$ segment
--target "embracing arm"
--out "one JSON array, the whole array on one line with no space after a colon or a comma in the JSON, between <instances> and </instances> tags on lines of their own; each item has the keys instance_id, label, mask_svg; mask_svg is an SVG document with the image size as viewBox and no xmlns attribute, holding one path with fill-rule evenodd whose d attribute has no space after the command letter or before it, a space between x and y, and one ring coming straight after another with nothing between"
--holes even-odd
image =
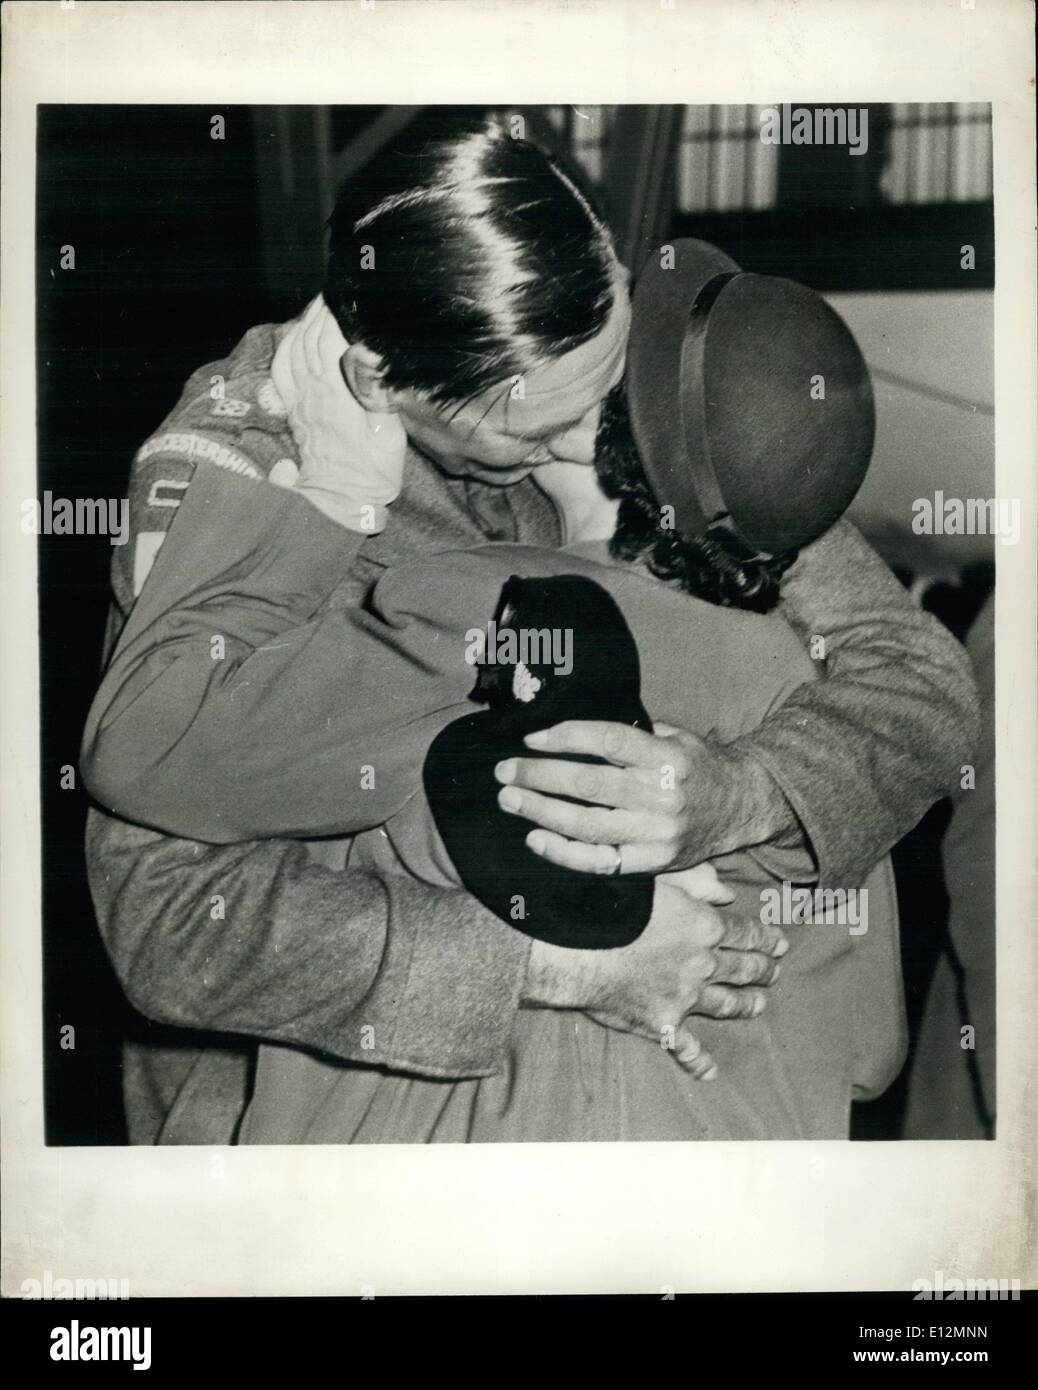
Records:
<instances>
[{"instance_id":1,"label":"embracing arm","mask_svg":"<svg viewBox=\"0 0 1038 1390\"><path fill-rule=\"evenodd\" d=\"M797 815L816 858L820 882L835 885L860 882L872 865L917 824L930 806L957 786L961 767L971 756L977 734L979 703L966 651L934 617L922 610L851 524L843 520L801 553L781 588L781 611L807 644L821 637L826 665L824 679L800 686L755 730L737 740L736 749L768 770Z\"/></svg>"},{"instance_id":2,"label":"embracing arm","mask_svg":"<svg viewBox=\"0 0 1038 1390\"><path fill-rule=\"evenodd\" d=\"M720 1018L757 1016L787 943L779 929L721 918L712 906L687 895L678 882L659 884L653 918L640 940L625 950L586 953L534 941L503 923L461 890L435 888L404 876L328 868L312 860L304 845L284 840L215 847L166 837L91 810L87 835L88 870L100 932L127 996L142 1014L165 1024L311 1048L338 1059L451 1079L495 1074L507 1063L517 1007L588 1010L610 1027L658 1040L669 1029L679 1064L696 1077L709 1075L714 1063L697 1042L689 1012Z\"/></svg>"},{"instance_id":3,"label":"embracing arm","mask_svg":"<svg viewBox=\"0 0 1038 1390\"><path fill-rule=\"evenodd\" d=\"M263 391L273 392L287 414L293 442L260 429L230 434L234 447L213 449L211 412L204 410L199 434L165 433L141 450L130 481L133 542L115 556L112 587L125 624L88 717L80 760L86 785L100 805L124 818L188 837L222 843L268 835L345 833L380 823L396 812L416 787L417 754L452 716L436 712L467 697L472 676L463 666L443 682L420 651L397 656L393 643L366 640L361 602L380 571L377 563L357 563L366 539L385 524L386 508L400 492L407 439L397 417L364 412L344 385L340 360L347 343L319 297L280 340ZM295 476L294 491L284 487L286 466ZM178 452L192 445L193 468ZM271 467L271 451L288 454Z\"/></svg>"},{"instance_id":4,"label":"embracing arm","mask_svg":"<svg viewBox=\"0 0 1038 1390\"><path fill-rule=\"evenodd\" d=\"M412 625L402 643L383 620L359 609L352 592L348 609L327 604L364 543L364 536L335 525L295 492L238 477L201 462L144 587L132 607L89 714L80 762L87 787L100 805L122 817L184 837L220 843L280 835L344 834L381 823L395 813L420 784L421 755L437 732L456 715L475 681L460 641L447 653L436 624Z\"/></svg>"},{"instance_id":5,"label":"embracing arm","mask_svg":"<svg viewBox=\"0 0 1038 1390\"><path fill-rule=\"evenodd\" d=\"M317 1049L338 1058L446 1077L487 1075L499 1069L505 1059L515 1008L532 987L526 983L531 944L459 890L437 889L404 876L328 868L312 860L304 845L286 840L215 847L167 837L91 811L86 856L101 934L128 998L146 1016L174 1026L238 1034Z\"/></svg>"}]
</instances>

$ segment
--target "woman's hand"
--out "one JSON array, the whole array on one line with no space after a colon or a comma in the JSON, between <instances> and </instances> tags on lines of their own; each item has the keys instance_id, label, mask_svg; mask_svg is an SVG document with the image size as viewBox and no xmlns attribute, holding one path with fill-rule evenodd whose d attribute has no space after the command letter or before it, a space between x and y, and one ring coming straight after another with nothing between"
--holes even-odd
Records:
<instances>
[{"instance_id":1,"label":"woman's hand","mask_svg":"<svg viewBox=\"0 0 1038 1390\"><path fill-rule=\"evenodd\" d=\"M289 424L298 447L301 465L294 487L339 525L373 534L385 528L386 509L400 493L407 438L397 414L375 413L365 410L350 392L342 373L341 361L349 346L330 312L319 295L289 330L279 346L271 370L273 382L286 407Z\"/></svg>"}]
</instances>

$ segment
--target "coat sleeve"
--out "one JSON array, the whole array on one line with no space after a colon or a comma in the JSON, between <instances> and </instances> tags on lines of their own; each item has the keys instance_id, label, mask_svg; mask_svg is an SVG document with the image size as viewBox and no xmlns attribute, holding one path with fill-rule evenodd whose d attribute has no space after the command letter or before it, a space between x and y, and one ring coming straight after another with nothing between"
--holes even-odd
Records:
<instances>
[{"instance_id":1,"label":"coat sleeve","mask_svg":"<svg viewBox=\"0 0 1038 1390\"><path fill-rule=\"evenodd\" d=\"M223 843L282 835L307 837L350 833L382 823L402 808L419 783L422 754L438 731L460 713L476 679L461 637L447 632L457 596L447 581L432 604L437 622L389 603L378 612L328 603L365 539L332 523L297 494L199 465L141 592L132 607L88 716L81 757L84 782L99 805L122 818L192 839Z\"/></svg>"},{"instance_id":2,"label":"coat sleeve","mask_svg":"<svg viewBox=\"0 0 1038 1390\"><path fill-rule=\"evenodd\" d=\"M306 1046L339 1058L451 1078L491 1074L502 1068L531 944L462 892L354 868L335 870L314 861L304 844L281 840L212 845L166 836L93 808L88 823L87 862L99 928L126 994L142 1013L162 1023ZM149 760L155 748L189 730L201 696L243 657L307 621L333 590L364 539L334 525L294 493L172 454L151 456L131 481L132 538L114 556L110 645L122 632L87 731L86 783L104 806L109 776L130 809L147 806ZM186 800L231 797L226 785L198 763L195 783L180 791ZM102 750L98 779L89 775L99 738Z\"/></svg>"},{"instance_id":3,"label":"coat sleeve","mask_svg":"<svg viewBox=\"0 0 1038 1390\"><path fill-rule=\"evenodd\" d=\"M805 642L825 659L824 679L801 686L755 729L736 743L767 768L795 811L816 858L820 885L836 886L860 883L871 867L913 828L930 806L957 786L962 765L971 758L980 727L978 698L966 651L934 617L917 607L895 577L850 523L843 521L802 552L781 586L781 611Z\"/></svg>"},{"instance_id":4,"label":"coat sleeve","mask_svg":"<svg viewBox=\"0 0 1038 1390\"><path fill-rule=\"evenodd\" d=\"M99 928L129 1001L150 1019L179 1027L227 1033L312 1048L341 1060L387 1066L437 1078L491 1075L504 1065L531 944L460 890L434 888L401 875L332 869L312 860L305 846L289 840L215 846L164 836L91 809L87 835L88 868Z\"/></svg>"}]
</instances>

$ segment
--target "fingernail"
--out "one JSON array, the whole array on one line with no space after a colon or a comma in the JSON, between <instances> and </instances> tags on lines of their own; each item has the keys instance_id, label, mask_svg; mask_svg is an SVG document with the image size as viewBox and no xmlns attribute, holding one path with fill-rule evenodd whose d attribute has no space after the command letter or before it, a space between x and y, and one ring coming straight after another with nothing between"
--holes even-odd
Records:
<instances>
[{"instance_id":1,"label":"fingernail","mask_svg":"<svg viewBox=\"0 0 1038 1390\"><path fill-rule=\"evenodd\" d=\"M702 1075L701 1080L708 1082L715 1080L718 1074L718 1069L716 1066L712 1066L709 1070Z\"/></svg>"},{"instance_id":2,"label":"fingernail","mask_svg":"<svg viewBox=\"0 0 1038 1390\"><path fill-rule=\"evenodd\" d=\"M789 948L789 942L787 938L783 937L779 939L772 953L775 957L781 957L785 955Z\"/></svg>"},{"instance_id":3,"label":"fingernail","mask_svg":"<svg viewBox=\"0 0 1038 1390\"><path fill-rule=\"evenodd\" d=\"M498 803L502 809L508 812L515 812L519 810L522 802L522 799L518 789L511 787L505 787L499 794L498 799Z\"/></svg>"},{"instance_id":4,"label":"fingernail","mask_svg":"<svg viewBox=\"0 0 1038 1390\"><path fill-rule=\"evenodd\" d=\"M546 845L545 835L539 831L534 831L527 836L525 842L528 848L532 851L539 854L543 853Z\"/></svg>"},{"instance_id":5,"label":"fingernail","mask_svg":"<svg viewBox=\"0 0 1038 1390\"><path fill-rule=\"evenodd\" d=\"M514 781L517 769L517 763L515 759L510 759L501 762L496 765L494 769L494 773L497 780L503 783L510 783Z\"/></svg>"},{"instance_id":6,"label":"fingernail","mask_svg":"<svg viewBox=\"0 0 1038 1390\"><path fill-rule=\"evenodd\" d=\"M759 1016L764 1010L766 1006L766 1002L763 997L758 996L754 1003L753 1013L752 1016L755 1017Z\"/></svg>"},{"instance_id":7,"label":"fingernail","mask_svg":"<svg viewBox=\"0 0 1038 1390\"><path fill-rule=\"evenodd\" d=\"M778 979L781 973L781 964L776 964L773 969L772 982Z\"/></svg>"},{"instance_id":8,"label":"fingernail","mask_svg":"<svg viewBox=\"0 0 1038 1390\"><path fill-rule=\"evenodd\" d=\"M528 746L536 748L544 748L547 744L547 732L542 730L540 731L535 731L525 736L524 743Z\"/></svg>"}]
</instances>

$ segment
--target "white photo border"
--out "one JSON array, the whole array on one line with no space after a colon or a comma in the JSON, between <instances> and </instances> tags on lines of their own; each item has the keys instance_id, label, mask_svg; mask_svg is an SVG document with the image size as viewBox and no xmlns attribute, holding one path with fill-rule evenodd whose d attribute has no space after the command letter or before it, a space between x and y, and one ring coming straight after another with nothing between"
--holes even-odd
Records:
<instances>
[{"instance_id":1,"label":"white photo border","mask_svg":"<svg viewBox=\"0 0 1038 1390\"><path fill-rule=\"evenodd\" d=\"M1033 9L1025 0L728 0L597 0L377 0L373 3L51 3L3 6L2 439L2 903L3 1295L18 1296L22 1279L55 1275L129 1279L131 1296L841 1290L904 1289L933 1274L1036 1280L1035 1253L1026 1251L1035 1191L1037 932L1035 469L1036 423ZM900 101L990 101L994 128L996 431L997 495L1021 498L1021 544L998 548L997 648L999 1134L995 1142L513 1145L212 1148L46 1148L43 1138L36 545L20 533L20 499L35 495L34 216L35 110L37 103L509 103L832 102Z\"/></svg>"}]
</instances>

